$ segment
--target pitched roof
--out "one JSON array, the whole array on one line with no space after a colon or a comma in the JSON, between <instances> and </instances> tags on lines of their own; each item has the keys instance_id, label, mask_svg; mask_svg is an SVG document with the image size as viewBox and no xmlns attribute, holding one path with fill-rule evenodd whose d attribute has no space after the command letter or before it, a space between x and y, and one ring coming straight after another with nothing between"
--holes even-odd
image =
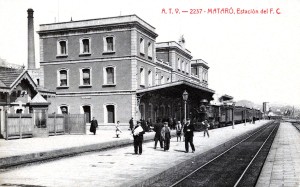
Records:
<instances>
[{"instance_id":1,"label":"pitched roof","mask_svg":"<svg viewBox=\"0 0 300 187\"><path fill-rule=\"evenodd\" d=\"M45 104L49 104L49 102L44 99L40 94L41 93L37 93L34 97L29 103L32 104L37 103L41 104L44 103Z\"/></svg>"},{"instance_id":2,"label":"pitched roof","mask_svg":"<svg viewBox=\"0 0 300 187\"><path fill-rule=\"evenodd\" d=\"M26 70L22 69L16 69L10 68L0 67L0 80L2 83L2 84L0 83L0 86L3 87L10 87L13 82Z\"/></svg>"}]
</instances>

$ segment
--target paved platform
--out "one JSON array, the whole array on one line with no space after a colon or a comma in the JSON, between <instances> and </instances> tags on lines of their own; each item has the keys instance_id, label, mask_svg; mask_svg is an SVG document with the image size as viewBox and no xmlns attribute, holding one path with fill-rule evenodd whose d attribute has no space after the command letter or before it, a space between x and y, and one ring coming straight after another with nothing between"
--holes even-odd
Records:
<instances>
[{"instance_id":1,"label":"paved platform","mask_svg":"<svg viewBox=\"0 0 300 187\"><path fill-rule=\"evenodd\" d=\"M143 143L143 155L133 155L133 146L129 146L118 149L112 149L58 160L41 164L24 167L0 173L0 185L10 186L14 185L61 186L130 186L138 184L147 179L156 178L154 177L160 175L167 169L174 167L199 155L232 139L261 126L269 121L256 121L256 124L243 124L235 125L234 129L230 126L222 128L210 130L210 138L203 137L203 132L195 132L194 142L196 153L184 153L184 142L177 142L175 137L171 139L170 151L166 152L159 148L153 150L153 142ZM67 136L44 138L39 141L31 139L18 140L14 140L15 145L22 144L30 150L25 151L25 147L18 146L21 150L11 147L9 141L5 142L8 145L0 147L2 158L6 155L3 153L7 150L9 155L16 155L18 151L20 156L25 153L40 151L46 152L57 148L57 144L61 150L65 145L60 144L68 144L68 146L78 146L78 150L80 145L89 146L90 143L107 144L112 144L127 140L133 142L129 138L130 134L123 133L120 139L116 139L113 132L98 132L98 135L73 136L76 138L67 137ZM153 138L154 133L147 133L146 137ZM51 149L45 145L51 145ZM30 141L25 143L20 143L24 141ZM30 142L36 142L31 145Z\"/></svg>"},{"instance_id":2,"label":"paved platform","mask_svg":"<svg viewBox=\"0 0 300 187\"><path fill-rule=\"evenodd\" d=\"M96 136L88 131L86 135L61 135L45 137L40 138L40 137L33 138L19 139L8 140L0 139L0 168L3 167L25 162L33 160L38 160L63 156L79 153L104 149L132 144L133 140L132 141L131 131L127 130L122 132L118 138L117 138L114 130L97 130ZM144 140L153 140L154 132L147 132L144 136ZM175 131L171 133L175 136Z\"/></svg>"},{"instance_id":3,"label":"paved platform","mask_svg":"<svg viewBox=\"0 0 300 187\"><path fill-rule=\"evenodd\" d=\"M300 133L292 124L287 122L283 122L280 126L269 153L260 175L256 186L259 187L300 187Z\"/></svg>"}]
</instances>

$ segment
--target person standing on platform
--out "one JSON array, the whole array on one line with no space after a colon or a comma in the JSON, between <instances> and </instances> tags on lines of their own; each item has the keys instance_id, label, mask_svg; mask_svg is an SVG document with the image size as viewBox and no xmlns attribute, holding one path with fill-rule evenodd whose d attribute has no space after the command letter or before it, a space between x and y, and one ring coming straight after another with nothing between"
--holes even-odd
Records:
<instances>
[{"instance_id":1,"label":"person standing on platform","mask_svg":"<svg viewBox=\"0 0 300 187\"><path fill-rule=\"evenodd\" d=\"M164 126L161 131L161 136L164 146L164 151L170 150L169 149L170 145L170 141L171 137L170 128L168 126L168 122L164 122Z\"/></svg>"},{"instance_id":2,"label":"person standing on platform","mask_svg":"<svg viewBox=\"0 0 300 187\"><path fill-rule=\"evenodd\" d=\"M204 138L206 133L209 139L209 135L208 131L210 126L207 120L205 120L201 123L204 125Z\"/></svg>"},{"instance_id":3,"label":"person standing on platform","mask_svg":"<svg viewBox=\"0 0 300 187\"><path fill-rule=\"evenodd\" d=\"M95 136L96 134L96 128L98 127L98 123L96 119L95 118L94 116L92 120L90 123L91 123L90 128L90 132L94 133Z\"/></svg>"},{"instance_id":4,"label":"person standing on platform","mask_svg":"<svg viewBox=\"0 0 300 187\"><path fill-rule=\"evenodd\" d=\"M193 153L195 152L195 148L193 143L194 129L194 125L190 123L190 119L187 119L187 123L185 125L183 130L185 138L185 151L186 149L185 153L188 153L189 151L189 145L187 144L190 144Z\"/></svg>"},{"instance_id":5,"label":"person standing on platform","mask_svg":"<svg viewBox=\"0 0 300 187\"><path fill-rule=\"evenodd\" d=\"M120 121L117 121L116 128L116 137L119 138L120 133L122 133L122 131L120 129L119 125Z\"/></svg>"},{"instance_id":6,"label":"person standing on platform","mask_svg":"<svg viewBox=\"0 0 300 187\"><path fill-rule=\"evenodd\" d=\"M180 142L181 140L182 130L182 126L180 121L177 121L177 123L175 127L176 131L177 141L178 143L178 138Z\"/></svg>"},{"instance_id":7,"label":"person standing on platform","mask_svg":"<svg viewBox=\"0 0 300 187\"><path fill-rule=\"evenodd\" d=\"M133 121L133 117L132 117L129 122L129 127L131 131L133 130L134 126Z\"/></svg>"},{"instance_id":8,"label":"person standing on platform","mask_svg":"<svg viewBox=\"0 0 300 187\"><path fill-rule=\"evenodd\" d=\"M153 130L155 131L154 141L155 141L154 149L156 149L157 145L158 140L160 143L160 147L163 148L163 143L161 139L161 130L163 126L161 119L159 119L158 123L155 125Z\"/></svg>"},{"instance_id":9,"label":"person standing on platform","mask_svg":"<svg viewBox=\"0 0 300 187\"><path fill-rule=\"evenodd\" d=\"M145 132L143 128L141 126L140 122L138 121L136 126L135 126L133 130L134 146L134 153L137 154L141 155L142 153L142 147L143 139L143 135Z\"/></svg>"}]
</instances>

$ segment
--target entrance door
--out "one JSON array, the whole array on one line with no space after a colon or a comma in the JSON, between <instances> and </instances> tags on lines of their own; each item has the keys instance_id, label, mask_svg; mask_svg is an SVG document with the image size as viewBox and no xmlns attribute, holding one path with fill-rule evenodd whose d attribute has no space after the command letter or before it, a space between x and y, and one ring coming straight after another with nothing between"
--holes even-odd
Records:
<instances>
[{"instance_id":1,"label":"entrance door","mask_svg":"<svg viewBox=\"0 0 300 187\"><path fill-rule=\"evenodd\" d=\"M85 115L85 119L88 124L91 120L91 107L88 105L84 106L83 105L83 110Z\"/></svg>"},{"instance_id":2,"label":"entrance door","mask_svg":"<svg viewBox=\"0 0 300 187\"><path fill-rule=\"evenodd\" d=\"M107 105L107 122L110 123L115 123L115 112L114 105Z\"/></svg>"}]
</instances>

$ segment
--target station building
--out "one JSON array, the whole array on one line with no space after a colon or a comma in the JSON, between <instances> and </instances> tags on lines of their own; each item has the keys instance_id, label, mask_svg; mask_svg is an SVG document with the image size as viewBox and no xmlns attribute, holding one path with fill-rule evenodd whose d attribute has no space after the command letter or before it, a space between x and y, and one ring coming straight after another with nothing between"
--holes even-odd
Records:
<instances>
[{"instance_id":1,"label":"station building","mask_svg":"<svg viewBox=\"0 0 300 187\"><path fill-rule=\"evenodd\" d=\"M173 41L156 43L157 35L154 27L135 15L76 21L47 24L41 24L38 32L40 43L40 66L44 76L43 83L47 88L56 92L56 97L47 98L52 103L49 107L49 113L85 113L88 122L93 116L97 119L100 127L113 126L118 120L124 125L128 125L128 121L132 117L136 120L142 119L154 122L159 118L170 118L183 119L184 103L182 95L185 90L188 94L186 109L188 115L193 115L194 108L199 107L200 102L204 100L208 102L213 99L214 90L208 88L208 64L200 59L193 59L190 51L186 49L183 37L177 42Z\"/></svg>"}]
</instances>

